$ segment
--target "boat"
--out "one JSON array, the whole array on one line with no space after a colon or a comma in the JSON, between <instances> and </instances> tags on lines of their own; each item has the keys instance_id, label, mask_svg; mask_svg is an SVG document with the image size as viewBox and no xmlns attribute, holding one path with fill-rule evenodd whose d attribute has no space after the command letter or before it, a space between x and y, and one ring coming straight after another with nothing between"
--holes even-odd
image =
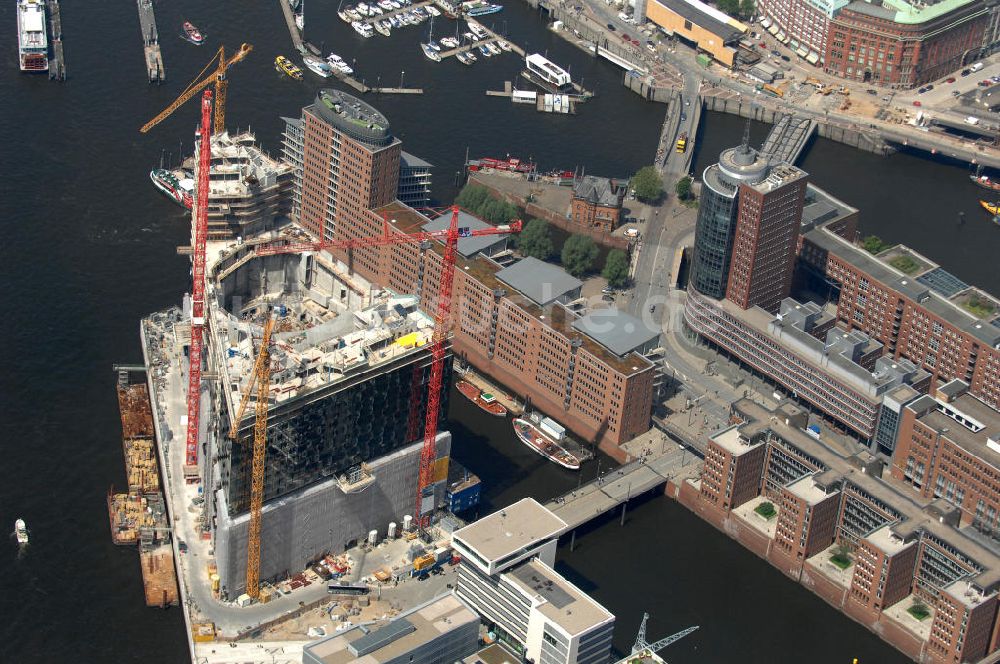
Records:
<instances>
[{"instance_id":1,"label":"boat","mask_svg":"<svg viewBox=\"0 0 1000 664\"><path fill-rule=\"evenodd\" d=\"M349 75L354 73L353 68L349 65L339 56L331 52L327 59L330 65L334 68L339 70L345 74Z\"/></svg>"},{"instance_id":2,"label":"boat","mask_svg":"<svg viewBox=\"0 0 1000 664\"><path fill-rule=\"evenodd\" d=\"M437 17L441 16L441 11L436 8L432 5L426 5L424 8L427 13L432 17Z\"/></svg>"},{"instance_id":3,"label":"boat","mask_svg":"<svg viewBox=\"0 0 1000 664\"><path fill-rule=\"evenodd\" d=\"M438 43L433 41L430 41L427 43L430 48L437 52L441 52L441 47Z\"/></svg>"},{"instance_id":4,"label":"boat","mask_svg":"<svg viewBox=\"0 0 1000 664\"><path fill-rule=\"evenodd\" d=\"M466 14L470 16L479 16L497 13L503 10L503 5L490 3L481 2L470 8L466 9Z\"/></svg>"},{"instance_id":5,"label":"boat","mask_svg":"<svg viewBox=\"0 0 1000 664\"><path fill-rule=\"evenodd\" d=\"M492 53L485 44L478 46L478 49L483 56L487 58L492 57Z\"/></svg>"},{"instance_id":6,"label":"boat","mask_svg":"<svg viewBox=\"0 0 1000 664\"><path fill-rule=\"evenodd\" d=\"M354 9L363 16L367 16L369 13L369 8L367 4L362 2L356 5Z\"/></svg>"},{"instance_id":7,"label":"boat","mask_svg":"<svg viewBox=\"0 0 1000 664\"><path fill-rule=\"evenodd\" d=\"M294 19L296 27L301 31L304 29L304 17L303 13L299 12L294 15Z\"/></svg>"},{"instance_id":8,"label":"boat","mask_svg":"<svg viewBox=\"0 0 1000 664\"><path fill-rule=\"evenodd\" d=\"M467 65L472 65L474 61L469 58L467 53L457 53L455 57L460 63Z\"/></svg>"},{"instance_id":9,"label":"boat","mask_svg":"<svg viewBox=\"0 0 1000 664\"><path fill-rule=\"evenodd\" d=\"M302 70L286 58L280 55L275 58L275 67L276 71L283 73L292 78L297 80L301 80L303 76Z\"/></svg>"},{"instance_id":10,"label":"boat","mask_svg":"<svg viewBox=\"0 0 1000 664\"><path fill-rule=\"evenodd\" d=\"M182 31L183 29L182 37L191 43L199 46L204 43L204 37L197 27L185 20L182 25Z\"/></svg>"},{"instance_id":11,"label":"boat","mask_svg":"<svg viewBox=\"0 0 1000 664\"><path fill-rule=\"evenodd\" d=\"M512 46L507 40L501 40L496 43L502 51L509 52L512 50Z\"/></svg>"},{"instance_id":12,"label":"boat","mask_svg":"<svg viewBox=\"0 0 1000 664\"><path fill-rule=\"evenodd\" d=\"M497 400L493 394L481 390L470 382L463 380L459 380L456 384L457 389L467 398L489 414L500 417L505 417L508 412L507 408Z\"/></svg>"},{"instance_id":13,"label":"boat","mask_svg":"<svg viewBox=\"0 0 1000 664\"><path fill-rule=\"evenodd\" d=\"M573 454L561 446L552 438L545 434L531 422L518 418L513 420L514 431L518 438L534 451L542 456L567 469L578 470L581 465L581 460Z\"/></svg>"},{"instance_id":14,"label":"boat","mask_svg":"<svg viewBox=\"0 0 1000 664\"><path fill-rule=\"evenodd\" d=\"M437 51L432 48L426 43L421 43L420 46L425 56L429 59L436 62L440 62L441 58Z\"/></svg>"},{"instance_id":15,"label":"boat","mask_svg":"<svg viewBox=\"0 0 1000 664\"><path fill-rule=\"evenodd\" d=\"M45 72L49 69L45 3L40 0L19 0L17 7L17 16L20 71L25 72Z\"/></svg>"},{"instance_id":16,"label":"boat","mask_svg":"<svg viewBox=\"0 0 1000 664\"><path fill-rule=\"evenodd\" d=\"M343 22L348 23L352 22L353 19L351 17L347 12L351 10L341 10L337 12L338 16Z\"/></svg>"},{"instance_id":17,"label":"boat","mask_svg":"<svg viewBox=\"0 0 1000 664\"><path fill-rule=\"evenodd\" d=\"M19 518L15 522L15 534L18 543L22 545L29 543L29 536L25 521Z\"/></svg>"},{"instance_id":18,"label":"boat","mask_svg":"<svg viewBox=\"0 0 1000 664\"><path fill-rule=\"evenodd\" d=\"M484 157L474 160L470 160L467 165L469 171L475 172L485 168L496 170L523 173L531 173L537 171L537 166L534 162L522 161L521 159L508 156L506 159L499 159Z\"/></svg>"},{"instance_id":19,"label":"boat","mask_svg":"<svg viewBox=\"0 0 1000 664\"><path fill-rule=\"evenodd\" d=\"M500 48L493 43L487 43L486 48L494 55L500 55L502 52Z\"/></svg>"},{"instance_id":20,"label":"boat","mask_svg":"<svg viewBox=\"0 0 1000 664\"><path fill-rule=\"evenodd\" d=\"M384 19L374 22L373 27L375 31L384 36L387 37L391 36L391 23Z\"/></svg>"},{"instance_id":21,"label":"boat","mask_svg":"<svg viewBox=\"0 0 1000 664\"><path fill-rule=\"evenodd\" d=\"M539 53L532 53L525 57L526 71L530 80L546 90L555 93L562 93L572 90L572 81L569 73Z\"/></svg>"},{"instance_id":22,"label":"boat","mask_svg":"<svg viewBox=\"0 0 1000 664\"><path fill-rule=\"evenodd\" d=\"M993 191L1000 192L1000 182L991 180L988 176L982 175L970 175L970 180L979 187Z\"/></svg>"},{"instance_id":23,"label":"boat","mask_svg":"<svg viewBox=\"0 0 1000 664\"><path fill-rule=\"evenodd\" d=\"M980 200L980 205L988 212L993 215L1000 215L1000 202L994 203L990 203L984 200Z\"/></svg>"},{"instance_id":24,"label":"boat","mask_svg":"<svg viewBox=\"0 0 1000 664\"><path fill-rule=\"evenodd\" d=\"M333 70L329 64L320 58L309 54L303 56L303 62L308 69L314 73L324 78L330 78L333 74Z\"/></svg>"},{"instance_id":25,"label":"boat","mask_svg":"<svg viewBox=\"0 0 1000 664\"><path fill-rule=\"evenodd\" d=\"M469 64L472 64L478 61L478 59L472 51L466 51L465 53L466 57L469 62Z\"/></svg>"},{"instance_id":26,"label":"boat","mask_svg":"<svg viewBox=\"0 0 1000 664\"><path fill-rule=\"evenodd\" d=\"M180 178L172 171L161 168L150 170L149 176L155 187L167 196L177 204L189 210L192 208L194 183L192 179Z\"/></svg>"},{"instance_id":27,"label":"boat","mask_svg":"<svg viewBox=\"0 0 1000 664\"><path fill-rule=\"evenodd\" d=\"M451 49L459 47L459 40L453 37L445 37L440 40L440 44L446 48Z\"/></svg>"},{"instance_id":28,"label":"boat","mask_svg":"<svg viewBox=\"0 0 1000 664\"><path fill-rule=\"evenodd\" d=\"M366 38L369 38L373 36L374 32L373 28L368 24L361 22L353 22L352 26L357 33Z\"/></svg>"}]
</instances>

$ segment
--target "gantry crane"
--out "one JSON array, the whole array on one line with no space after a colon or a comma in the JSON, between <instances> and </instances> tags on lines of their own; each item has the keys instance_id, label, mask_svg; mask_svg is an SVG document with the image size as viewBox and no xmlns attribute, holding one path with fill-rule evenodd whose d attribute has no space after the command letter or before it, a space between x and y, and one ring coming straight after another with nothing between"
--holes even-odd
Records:
<instances>
[{"instance_id":1,"label":"gantry crane","mask_svg":"<svg viewBox=\"0 0 1000 664\"><path fill-rule=\"evenodd\" d=\"M369 238L276 244L259 247L255 253L260 256L284 253L296 253L334 249L346 249L349 253L355 249L398 244L417 244L430 240L444 241L444 247L431 346L432 360L425 419L423 448L421 453L414 515L418 524L424 525L426 521L422 508L423 499L432 482L432 467L436 452L436 440L440 406L440 394L443 383L443 372L447 338L450 331L452 291L458 240L464 237L519 233L523 224L519 219L509 224L486 229L476 230L458 226L459 207L455 205L450 207L451 219L448 229L405 234L393 232L386 218L383 235Z\"/></svg>"},{"instance_id":2,"label":"gantry crane","mask_svg":"<svg viewBox=\"0 0 1000 664\"><path fill-rule=\"evenodd\" d=\"M269 315L264 325L260 349L258 353L250 380L242 396L241 402L235 417L231 422L229 436L234 442L237 438L239 424L242 419L255 385L257 390L251 473L250 520L248 535L248 548L246 578L246 593L255 600L259 599L260 541L267 432L268 400L271 373L269 345L274 324L274 317Z\"/></svg>"},{"instance_id":3,"label":"gantry crane","mask_svg":"<svg viewBox=\"0 0 1000 664\"><path fill-rule=\"evenodd\" d=\"M208 192L211 149L212 90L205 90L202 97L201 124L195 138L199 145L199 164L195 208L192 217L193 233L191 337L189 347L189 380L187 400L187 427L184 475L191 479L197 478L199 424L200 418L200 397L204 317Z\"/></svg>"},{"instance_id":4,"label":"gantry crane","mask_svg":"<svg viewBox=\"0 0 1000 664\"><path fill-rule=\"evenodd\" d=\"M677 641L700 628L698 626L693 626L657 641L651 644L646 641L646 626L649 614L644 612L635 643L632 647L631 655L636 655L642 652L656 653L663 648Z\"/></svg>"},{"instance_id":5,"label":"gantry crane","mask_svg":"<svg viewBox=\"0 0 1000 664\"><path fill-rule=\"evenodd\" d=\"M179 107L209 85L214 83L215 105L214 130L216 134L225 130L226 91L228 84L226 73L228 68L244 59L254 49L251 44L243 43L235 54L227 60L225 56L225 48L221 46L213 58L174 102L140 129L140 133L145 133L168 117ZM211 74L202 78L205 73L217 61L217 66Z\"/></svg>"}]
</instances>

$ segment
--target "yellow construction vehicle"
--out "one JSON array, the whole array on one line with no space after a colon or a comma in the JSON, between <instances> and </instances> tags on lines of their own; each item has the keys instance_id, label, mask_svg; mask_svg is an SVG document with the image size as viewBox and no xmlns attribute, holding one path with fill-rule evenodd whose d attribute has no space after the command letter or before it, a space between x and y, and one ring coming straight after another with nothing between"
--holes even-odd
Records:
<instances>
[{"instance_id":1,"label":"yellow construction vehicle","mask_svg":"<svg viewBox=\"0 0 1000 664\"><path fill-rule=\"evenodd\" d=\"M221 46L213 58L174 102L140 129L140 133L146 133L169 116L178 108L210 84L214 84L214 127L213 131L217 134L225 130L226 89L228 84L226 73L229 67L243 60L254 49L251 44L243 43L235 54L227 60L225 56L224 46ZM214 72L202 78L213 65L217 63Z\"/></svg>"},{"instance_id":2,"label":"yellow construction vehicle","mask_svg":"<svg viewBox=\"0 0 1000 664\"><path fill-rule=\"evenodd\" d=\"M243 394L239 408L235 417L231 422L229 435L232 440L236 441L239 424L242 419L255 385L257 389L251 477L250 520L249 525L246 582L246 594L256 601L260 596L259 574L260 570L260 541L267 429L267 414L270 379L270 359L269 346L275 319L270 315L265 323L260 348L255 363L252 376Z\"/></svg>"}]
</instances>

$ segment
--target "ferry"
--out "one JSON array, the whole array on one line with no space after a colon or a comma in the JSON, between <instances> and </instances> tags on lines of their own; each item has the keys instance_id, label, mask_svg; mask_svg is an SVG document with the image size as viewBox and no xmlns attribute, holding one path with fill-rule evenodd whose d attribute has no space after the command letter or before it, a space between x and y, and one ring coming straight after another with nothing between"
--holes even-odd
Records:
<instances>
[{"instance_id":1,"label":"ferry","mask_svg":"<svg viewBox=\"0 0 1000 664\"><path fill-rule=\"evenodd\" d=\"M507 408L497 400L493 394L481 390L470 382L463 380L459 380L456 384L456 388L467 398L489 414L498 417L505 417L508 412Z\"/></svg>"},{"instance_id":2,"label":"ferry","mask_svg":"<svg viewBox=\"0 0 1000 664\"><path fill-rule=\"evenodd\" d=\"M29 536L25 521L19 518L15 522L15 534L18 543L22 545L29 543Z\"/></svg>"},{"instance_id":3,"label":"ferry","mask_svg":"<svg viewBox=\"0 0 1000 664\"><path fill-rule=\"evenodd\" d=\"M283 73L292 78L300 81L303 77L303 73L302 70L283 56L280 55L275 58L275 67L276 71Z\"/></svg>"},{"instance_id":4,"label":"ferry","mask_svg":"<svg viewBox=\"0 0 1000 664\"><path fill-rule=\"evenodd\" d=\"M420 45L423 52L426 57L431 60L436 62L440 62L441 58L437 51L434 50L429 44L425 43L421 43Z\"/></svg>"},{"instance_id":5,"label":"ferry","mask_svg":"<svg viewBox=\"0 0 1000 664\"><path fill-rule=\"evenodd\" d=\"M330 78L333 74L333 68L326 62L318 57L307 54L303 56L303 62L308 69L314 73L324 78Z\"/></svg>"},{"instance_id":6,"label":"ferry","mask_svg":"<svg viewBox=\"0 0 1000 664\"><path fill-rule=\"evenodd\" d=\"M186 20L182 25L182 37L194 45L202 45L204 42L204 37L197 27Z\"/></svg>"},{"instance_id":7,"label":"ferry","mask_svg":"<svg viewBox=\"0 0 1000 664\"><path fill-rule=\"evenodd\" d=\"M528 420L518 418L513 420L514 430L519 439L535 452L561 466L571 470L580 470L581 460L558 444L554 439L545 434Z\"/></svg>"},{"instance_id":8,"label":"ferry","mask_svg":"<svg viewBox=\"0 0 1000 664\"><path fill-rule=\"evenodd\" d=\"M475 160L471 160L467 165L469 170L474 172L484 168L506 171L525 173L530 173L535 171L537 167L535 163L523 161L517 158L512 158L508 156L506 159L500 160L486 157Z\"/></svg>"},{"instance_id":9,"label":"ferry","mask_svg":"<svg viewBox=\"0 0 1000 664\"><path fill-rule=\"evenodd\" d=\"M373 36L374 32L373 28L368 24L356 21L352 23L352 26L357 33L366 38L369 38Z\"/></svg>"},{"instance_id":10,"label":"ferry","mask_svg":"<svg viewBox=\"0 0 1000 664\"><path fill-rule=\"evenodd\" d=\"M526 56L525 61L526 69L531 81L551 92L558 93L569 91L573 88L570 74L557 65L553 63L539 53L534 53Z\"/></svg>"},{"instance_id":11,"label":"ferry","mask_svg":"<svg viewBox=\"0 0 1000 664\"><path fill-rule=\"evenodd\" d=\"M193 179L185 178L180 178L173 172L166 169L158 168L150 171L149 176L155 187L180 206L189 210L192 209L194 184Z\"/></svg>"},{"instance_id":12,"label":"ferry","mask_svg":"<svg viewBox=\"0 0 1000 664\"><path fill-rule=\"evenodd\" d=\"M982 188L997 192L1000 192L1000 182L993 181L988 176L982 175L979 176L975 175L969 175L970 179L973 183Z\"/></svg>"},{"instance_id":13,"label":"ferry","mask_svg":"<svg viewBox=\"0 0 1000 664\"><path fill-rule=\"evenodd\" d=\"M465 3L466 10L465 11L468 16L479 16L497 13L503 10L503 5L478 1L470 3Z\"/></svg>"},{"instance_id":14,"label":"ferry","mask_svg":"<svg viewBox=\"0 0 1000 664\"><path fill-rule=\"evenodd\" d=\"M43 0L19 0L17 7L17 15L20 71L25 72L45 72L49 69L45 6Z\"/></svg>"}]
</instances>

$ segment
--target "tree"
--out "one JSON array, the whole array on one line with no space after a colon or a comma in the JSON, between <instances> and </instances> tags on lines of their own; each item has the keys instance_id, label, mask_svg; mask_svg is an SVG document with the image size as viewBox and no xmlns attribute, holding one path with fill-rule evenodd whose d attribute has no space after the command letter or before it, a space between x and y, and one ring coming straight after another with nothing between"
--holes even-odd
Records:
<instances>
[{"instance_id":1,"label":"tree","mask_svg":"<svg viewBox=\"0 0 1000 664\"><path fill-rule=\"evenodd\" d=\"M627 254L623 251L619 249L613 249L608 254L602 271L602 275L607 281L609 286L613 288L619 288L625 285L628 279L629 269L629 260Z\"/></svg>"},{"instance_id":2,"label":"tree","mask_svg":"<svg viewBox=\"0 0 1000 664\"><path fill-rule=\"evenodd\" d=\"M662 181L659 174L653 166L646 166L639 170L633 177L631 181L631 187L639 199L648 202L656 201L661 195L663 190L662 185Z\"/></svg>"},{"instance_id":3,"label":"tree","mask_svg":"<svg viewBox=\"0 0 1000 664\"><path fill-rule=\"evenodd\" d=\"M730 15L735 15L739 12L740 6L740 0L718 0L717 5L720 10Z\"/></svg>"},{"instance_id":4,"label":"tree","mask_svg":"<svg viewBox=\"0 0 1000 664\"><path fill-rule=\"evenodd\" d=\"M692 194L692 179L688 176L684 176L676 183L675 190L677 195L680 200L688 200Z\"/></svg>"},{"instance_id":5,"label":"tree","mask_svg":"<svg viewBox=\"0 0 1000 664\"><path fill-rule=\"evenodd\" d=\"M565 243L562 250L561 261L565 270L575 277L581 277L591 270L599 252L597 245L589 236L581 235L572 235Z\"/></svg>"},{"instance_id":6,"label":"tree","mask_svg":"<svg viewBox=\"0 0 1000 664\"><path fill-rule=\"evenodd\" d=\"M555 250L550 234L548 223L541 219L533 218L524 227L518 238L518 246L521 253L526 256L531 256L541 260L546 260L554 254Z\"/></svg>"},{"instance_id":7,"label":"tree","mask_svg":"<svg viewBox=\"0 0 1000 664\"><path fill-rule=\"evenodd\" d=\"M488 190L484 187L476 185L470 183L466 185L455 199L455 203L461 207L472 212L478 213L479 210L490 198Z\"/></svg>"},{"instance_id":8,"label":"tree","mask_svg":"<svg viewBox=\"0 0 1000 664\"><path fill-rule=\"evenodd\" d=\"M472 210L486 221L493 224L506 224L517 215L517 209L511 204L503 201L492 199L488 199L476 210Z\"/></svg>"},{"instance_id":9,"label":"tree","mask_svg":"<svg viewBox=\"0 0 1000 664\"><path fill-rule=\"evenodd\" d=\"M883 242L881 238L875 235L869 235L863 239L862 245L865 250L872 254L877 254L887 248L887 245Z\"/></svg>"},{"instance_id":10,"label":"tree","mask_svg":"<svg viewBox=\"0 0 1000 664\"><path fill-rule=\"evenodd\" d=\"M756 8L754 0L741 0L739 4L739 14L745 18L752 17L755 12Z\"/></svg>"}]
</instances>

